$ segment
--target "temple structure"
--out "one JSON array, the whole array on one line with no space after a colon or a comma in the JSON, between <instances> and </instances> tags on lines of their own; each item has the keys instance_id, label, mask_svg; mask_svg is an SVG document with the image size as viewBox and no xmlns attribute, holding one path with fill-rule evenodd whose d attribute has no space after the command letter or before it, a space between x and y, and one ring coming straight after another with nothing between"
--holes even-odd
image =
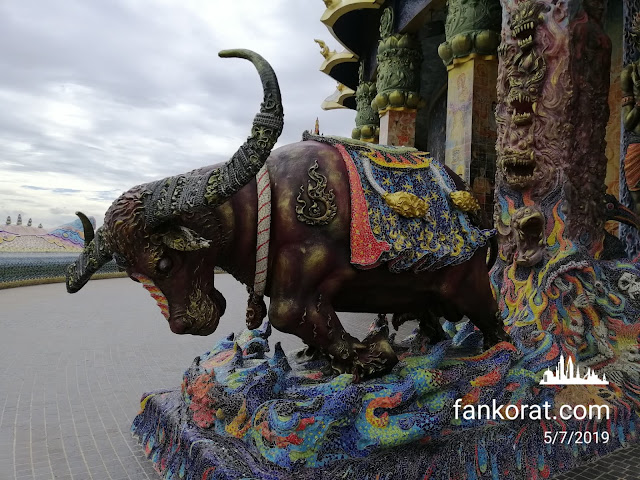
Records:
<instances>
[{"instance_id":1,"label":"temple structure","mask_svg":"<svg viewBox=\"0 0 640 480\"><path fill-rule=\"evenodd\" d=\"M336 60L325 71L343 85L355 91L356 124L352 137L382 144L413 146L428 151L465 179L496 227L499 243L498 259L491 271L492 284L506 328L526 358L538 358L530 369L540 376L562 358L610 382L608 388L573 385L558 390L554 400L613 405L618 401L629 402L631 419L640 412L640 356L638 350L640 327L640 282L638 229L640 225L640 4L634 0L367 0L324 0L327 8L321 20L344 50L335 49ZM623 434L621 440L637 441L635 434Z\"/></svg>"},{"instance_id":2,"label":"temple structure","mask_svg":"<svg viewBox=\"0 0 640 480\"><path fill-rule=\"evenodd\" d=\"M5 225L0 226L0 254L5 253L73 253L81 251L84 245L84 234L81 222L77 219L69 223L53 228L44 229L41 223L35 228L30 217L26 226L22 224L20 213L17 224L11 225L11 216L8 216ZM91 220L95 225L95 219L91 216Z\"/></svg>"},{"instance_id":3,"label":"temple structure","mask_svg":"<svg viewBox=\"0 0 640 480\"><path fill-rule=\"evenodd\" d=\"M387 215L375 217L371 204L391 196L376 179L369 160L384 161L386 185L405 168L423 165L415 183L399 183L392 194L412 198L406 216L436 223L430 215L449 219L437 205L453 205L465 221L480 223L476 204L465 209L455 205L453 193L469 198L460 182L448 195L418 191L451 175L427 156L407 148L371 147L375 143L426 150L467 181L496 228L484 230L488 242L497 234L499 252L489 275L499 312L489 314L510 336L487 349L483 343L489 336L463 320L459 308L438 310L438 300L429 304L426 312L406 314L419 321L422 331L397 344L390 334L386 315L374 307L400 310L400 305L376 303L370 282L357 294L378 317L359 349L379 361L384 351L364 346L387 339L400 360L387 374L364 381L328 368L327 358L303 353L289 356L277 345L268 356L269 322L255 329L255 302L250 298L248 329L236 338L233 334L193 361L179 389L145 393L132 429L160 474L168 478L181 470L196 478L240 478L251 477L286 479L317 478L544 479L639 441L640 407L640 274L637 248L640 196L640 18L638 1L556 0L326 0L322 20L341 48L317 38L323 58L321 69L339 82L336 92L323 102L324 108L353 108L357 113L351 141L306 133L302 148L312 151L326 143L341 152L350 179L351 225L366 252L375 251L377 237L360 235L364 231L380 232L398 220ZM321 315L322 301L291 317L315 338L336 328L333 315ZM313 227L319 239L336 212L334 190L314 196L324 203L318 222L304 213L306 202L298 196L297 220ZM385 280L381 292L404 292L403 283L380 268ZM482 411L491 405L507 415L458 417L458 409ZM478 290L463 283L450 287L457 298L472 298ZM162 309L168 303L146 276L141 278ZM323 193L328 179L316 174L318 162L307 170ZM585 441L553 442L560 432L573 432ZM350 358L347 337L343 335L337 358ZM440 337L422 325L433 319L444 329ZM411 238L407 229L393 232L394 244ZM482 253L477 273L468 277L486 279ZM344 196L347 185L334 183L335 192ZM416 223L418 235L429 234L429 228ZM341 163L323 163L332 174ZM367 157L361 169L354 164L361 154ZM437 237L444 242L454 230L450 229ZM432 271L447 277L446 265ZM428 250L430 240L415 242ZM93 248L85 256L95 262Z\"/></svg>"},{"instance_id":4,"label":"temple structure","mask_svg":"<svg viewBox=\"0 0 640 480\"><path fill-rule=\"evenodd\" d=\"M623 162L630 133L625 132L621 121L623 97L628 99L632 92L623 93L620 78L623 67L637 60L637 52L631 31L633 14L638 7L632 0L578 0L564 1L552 11L546 1L485 0L324 0L327 8L321 19L339 46L331 50L324 42L322 71L339 82L337 91L322 104L323 109L350 108L357 111L353 138L386 144L414 146L443 161L466 180L488 214L493 215L497 167L501 167L509 183L524 183L534 172L539 175L535 159L512 155L514 145L523 145L522 151L527 151L539 115L536 111L545 80L549 80L547 56L539 55L536 45L545 39L535 40L537 26L548 23L549 16L562 10L564 17L559 24L568 34L566 46L552 54L568 71L579 64L588 71L584 80L602 95L600 119L596 133L599 152L593 163L597 173L592 186L597 192L596 204L603 204L604 189L628 206L633 203L625 177ZM618 233L619 223L608 222L607 231L622 238L630 255L638 254L636 229L624 226ZM576 43L579 35L602 33L601 41L581 47ZM564 85L573 89L573 96L566 100L574 107L587 97L579 94L580 85ZM591 142L580 141L581 147L592 150ZM601 229L601 222L597 221L594 228Z\"/></svg>"}]
</instances>

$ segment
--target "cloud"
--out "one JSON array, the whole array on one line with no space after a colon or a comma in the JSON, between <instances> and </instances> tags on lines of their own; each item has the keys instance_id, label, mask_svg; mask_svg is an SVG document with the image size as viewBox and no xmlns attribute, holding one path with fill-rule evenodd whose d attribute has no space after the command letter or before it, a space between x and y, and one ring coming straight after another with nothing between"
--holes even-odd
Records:
<instances>
[{"instance_id":1,"label":"cloud","mask_svg":"<svg viewBox=\"0 0 640 480\"><path fill-rule=\"evenodd\" d=\"M74 189L60 188L54 188L56 189L52 189L53 194L54 193L61 194L68 194L77 193L81 191L81 190Z\"/></svg>"},{"instance_id":2,"label":"cloud","mask_svg":"<svg viewBox=\"0 0 640 480\"><path fill-rule=\"evenodd\" d=\"M22 0L18 2L0 2L0 29L3 33L0 54L0 219L23 210L37 222L49 227L69 222L77 209L96 217L99 222L112 200L132 186L226 160L245 139L262 97L258 74L248 62L238 59L220 59L216 52L228 48L250 48L262 54L275 68L283 94L286 126L277 146L298 141L303 130L312 128L317 116L323 132L349 136L355 115L352 111L324 112L318 106L335 89L335 82L317 70L323 60L313 38L324 38L332 48L340 48L319 20L325 4L292 0L213 2L209 0L115 0L108 2Z\"/></svg>"}]
</instances>

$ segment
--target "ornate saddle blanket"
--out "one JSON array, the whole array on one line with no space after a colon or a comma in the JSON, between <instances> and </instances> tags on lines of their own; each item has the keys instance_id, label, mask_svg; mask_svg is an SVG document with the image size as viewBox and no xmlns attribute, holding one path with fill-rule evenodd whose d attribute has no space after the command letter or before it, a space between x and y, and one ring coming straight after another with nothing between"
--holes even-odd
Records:
<instances>
[{"instance_id":1,"label":"ornate saddle blanket","mask_svg":"<svg viewBox=\"0 0 640 480\"><path fill-rule=\"evenodd\" d=\"M470 222L469 216L451 203L450 194L458 189L442 165L427 154L412 148L380 146L339 137L318 136L305 133L302 140L312 140L332 144L341 154L348 172L351 192L351 263L360 268L372 268L387 262L390 271L431 271L466 261L495 234L495 230L479 229ZM399 214L387 204L382 194L392 194L398 192L409 192L427 204L427 214L421 217L409 218Z\"/></svg>"}]
</instances>

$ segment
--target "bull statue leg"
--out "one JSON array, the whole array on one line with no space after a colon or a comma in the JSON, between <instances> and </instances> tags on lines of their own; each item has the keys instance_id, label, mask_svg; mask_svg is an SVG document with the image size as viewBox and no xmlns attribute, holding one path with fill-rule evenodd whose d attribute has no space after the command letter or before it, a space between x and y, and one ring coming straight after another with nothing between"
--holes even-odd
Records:
<instances>
[{"instance_id":1,"label":"bull statue leg","mask_svg":"<svg viewBox=\"0 0 640 480\"><path fill-rule=\"evenodd\" d=\"M419 321L420 334L429 338L429 344L433 345L445 339L444 333L437 318L442 317L449 321L454 322L460 321L465 316L483 332L485 350L502 341L511 342L509 335L504 332L497 304L492 294L486 275L486 270L482 264L482 252L471 258L467 264L457 266L448 270L446 281L439 287L440 295L428 302L425 309L409 312L395 313L392 318L392 325L396 330L404 323L408 321Z\"/></svg>"},{"instance_id":2,"label":"bull statue leg","mask_svg":"<svg viewBox=\"0 0 640 480\"><path fill-rule=\"evenodd\" d=\"M484 257L477 253L468 262L456 269L455 275L450 275L449 281L456 285L456 288L441 288L441 294L445 302L450 302L461 315L467 316L474 325L483 333L484 343L484 348L487 349L502 341L511 342L510 336L503 330L501 318L496 301L493 296L484 266Z\"/></svg>"},{"instance_id":3,"label":"bull statue leg","mask_svg":"<svg viewBox=\"0 0 640 480\"><path fill-rule=\"evenodd\" d=\"M293 334L301 338L306 344L319 349L330 357L332 369L339 373L353 373L356 379L372 376L376 373L389 370L399 361L388 343L377 338L365 344L346 332L331 304L330 300L320 293L308 299L305 305L294 302L292 298L272 298L269 311L269 317L274 327L284 332Z\"/></svg>"},{"instance_id":4,"label":"bull statue leg","mask_svg":"<svg viewBox=\"0 0 640 480\"><path fill-rule=\"evenodd\" d=\"M333 370L342 373L346 372L354 374L356 380L390 370L398 361L388 342L376 338L364 343L346 332L339 319L334 308L334 297L343 286L356 275L355 270L349 266L345 268L336 268L329 259L335 258L335 254L321 244L304 248L292 247L279 254L274 273L274 288L271 293L269 312L269 320L274 327L282 332L294 334L300 338L308 345L319 350L330 357Z\"/></svg>"},{"instance_id":5,"label":"bull statue leg","mask_svg":"<svg viewBox=\"0 0 640 480\"><path fill-rule=\"evenodd\" d=\"M392 317L392 325L396 331L401 325L409 321L418 321L419 331L422 336L428 338L428 342L430 345L434 345L446 339L444 332L441 327L439 320L440 315L431 309L419 312L403 313L395 313ZM455 321L450 318L446 318L448 320Z\"/></svg>"}]
</instances>

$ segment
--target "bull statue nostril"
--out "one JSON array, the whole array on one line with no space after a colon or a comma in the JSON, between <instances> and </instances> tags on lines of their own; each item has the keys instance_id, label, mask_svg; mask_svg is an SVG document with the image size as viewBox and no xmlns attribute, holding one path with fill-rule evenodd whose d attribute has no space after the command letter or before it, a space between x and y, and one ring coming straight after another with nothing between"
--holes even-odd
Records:
<instances>
[{"instance_id":1,"label":"bull statue nostril","mask_svg":"<svg viewBox=\"0 0 640 480\"><path fill-rule=\"evenodd\" d=\"M187 333L185 324L184 324L180 322L173 321L169 321L170 331L171 329L172 333L179 334L181 335Z\"/></svg>"},{"instance_id":2,"label":"bull statue nostril","mask_svg":"<svg viewBox=\"0 0 640 480\"><path fill-rule=\"evenodd\" d=\"M213 300L216 304L218 308L219 314L221 316L223 315L226 310L227 303L225 298L218 290L214 288L212 293L213 295Z\"/></svg>"}]
</instances>

